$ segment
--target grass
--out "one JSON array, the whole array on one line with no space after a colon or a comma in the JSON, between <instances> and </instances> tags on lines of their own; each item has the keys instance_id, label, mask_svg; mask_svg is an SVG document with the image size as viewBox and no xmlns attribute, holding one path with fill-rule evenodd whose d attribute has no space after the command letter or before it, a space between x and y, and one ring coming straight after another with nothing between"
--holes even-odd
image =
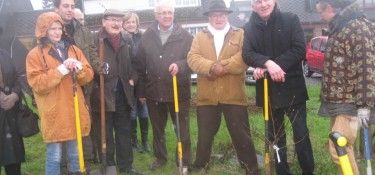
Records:
<instances>
[{"instance_id":1,"label":"grass","mask_svg":"<svg viewBox=\"0 0 375 175\"><path fill-rule=\"evenodd\" d=\"M308 113L307 123L310 130L310 138L312 142L315 162L315 174L319 175L338 174L337 166L331 161L327 145L329 129L329 118L318 117L316 114L319 107L319 92L320 86L314 85L310 85L308 88L310 99L307 103ZM231 145L231 140L223 119L221 127L215 138L213 149L209 174L229 175L244 174L244 171L239 166L235 155ZM169 161L165 166L153 172L149 171L149 166L154 160L153 153L140 153L134 152L134 168L146 175L150 174L163 175L173 175L178 174L174 156L177 140L173 130L171 120L169 120L166 130L167 138L167 145L169 152ZM24 174L33 175L40 175L44 174L45 153L45 145L39 133L38 135L24 139L26 150L26 162L22 164L22 170ZM248 86L247 93L249 100L249 115L252 133L256 149L258 155L263 155L264 147L264 125L262 109L254 107L255 91L255 86ZM301 174L298 162L294 153L291 128L289 123L287 127L288 160L290 163L290 168L293 174ZM193 107L190 112L191 141L192 143L192 159L195 160L195 154L197 139L196 111ZM365 164L363 160L359 164L361 174L365 174ZM264 171L264 166L263 162L259 162L260 168ZM192 92L193 96L195 96L196 89L193 85ZM193 173L193 174L202 175L208 173L202 172ZM149 140L152 141L152 133L150 128ZM101 167L99 165L94 165L93 169Z\"/></svg>"}]
</instances>

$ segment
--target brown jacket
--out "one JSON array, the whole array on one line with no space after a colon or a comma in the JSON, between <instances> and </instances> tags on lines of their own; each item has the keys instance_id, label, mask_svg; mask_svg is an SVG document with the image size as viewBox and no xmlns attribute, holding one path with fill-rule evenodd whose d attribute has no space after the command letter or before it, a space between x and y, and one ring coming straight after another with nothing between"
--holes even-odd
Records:
<instances>
[{"instance_id":1,"label":"brown jacket","mask_svg":"<svg viewBox=\"0 0 375 175\"><path fill-rule=\"evenodd\" d=\"M242 58L243 34L243 30L241 29L231 27L227 34L226 34L223 47L217 61L213 37L213 35L208 31L204 31L197 34L193 41L192 46L188 55L188 64L193 71L198 73L197 84L197 106L210 105L217 105L218 103L240 105L247 105L245 81L245 73L248 66L243 62ZM221 62L227 64L224 68L228 69L229 73L214 80L209 80L208 77L209 71L212 65L217 62Z\"/></svg>"}]
</instances>

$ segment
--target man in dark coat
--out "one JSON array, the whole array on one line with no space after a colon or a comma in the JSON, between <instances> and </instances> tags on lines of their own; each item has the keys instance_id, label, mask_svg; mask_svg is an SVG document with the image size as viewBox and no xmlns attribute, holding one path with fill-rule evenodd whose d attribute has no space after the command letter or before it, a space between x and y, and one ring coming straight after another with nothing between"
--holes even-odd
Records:
<instances>
[{"instance_id":1,"label":"man in dark coat","mask_svg":"<svg viewBox=\"0 0 375 175\"><path fill-rule=\"evenodd\" d=\"M243 51L242 55L244 62L250 66L255 67L254 73L254 77L257 81L256 86L256 98L258 107L263 105L263 80L265 71L270 76L269 87L270 109L270 119L269 138L276 148L275 151L276 173L280 175L291 174L287 162L287 153L286 138L284 124L284 115L287 115L293 128L295 148L297 153L298 160L302 169L303 174L313 174L314 168L314 163L311 143L309 137L309 131L306 124L306 100L308 100L308 96L302 70L301 63L305 56L305 42L304 33L298 18L295 14L282 12L277 8L277 0L252 0L252 7L254 11L249 21L244 27L245 33ZM280 161L276 158L280 155Z\"/></svg>"},{"instance_id":2,"label":"man in dark coat","mask_svg":"<svg viewBox=\"0 0 375 175\"><path fill-rule=\"evenodd\" d=\"M21 98L21 90L18 80L17 82L18 77L10 55L7 51L0 49L0 116L0 173L3 166L6 174L11 175L21 175L21 163L25 161L25 150L22 136L18 132L16 123L19 110L19 102ZM0 28L0 37L2 32L2 28Z\"/></svg>"},{"instance_id":3,"label":"man in dark coat","mask_svg":"<svg viewBox=\"0 0 375 175\"><path fill-rule=\"evenodd\" d=\"M169 113L175 126L176 124L173 90L172 76L177 76L179 109L179 122L183 153L183 162L184 166L190 166L191 163L189 121L190 89L190 81L191 71L187 63L187 55L191 46L193 37L185 30L181 28L178 24L174 22L174 9L173 5L165 1L161 1L155 8L155 15L156 21L146 30L141 39L141 44L138 51L137 66L140 79L139 95L141 101L146 99L153 131L153 149L156 160L152 164L150 170L156 170L167 162L167 154L165 133L165 129L167 122Z\"/></svg>"},{"instance_id":4,"label":"man in dark coat","mask_svg":"<svg viewBox=\"0 0 375 175\"><path fill-rule=\"evenodd\" d=\"M104 13L102 21L102 26L94 36L95 44L99 47L99 39L103 39L104 62L108 63L109 67L108 74L104 75L105 83L104 82L105 100L106 130L107 156L107 165L117 165L120 171L124 173L136 175L140 174L132 167L133 161L133 156L130 131L131 127L131 119L130 112L134 103L134 85L137 80L137 76L131 65L130 51L131 47L131 39L129 36L121 34L122 25L124 13L115 9L107 9ZM100 128L100 98L99 77L97 73L94 82L93 93L91 97L91 102L93 113L93 123L95 127Z\"/></svg>"}]
</instances>

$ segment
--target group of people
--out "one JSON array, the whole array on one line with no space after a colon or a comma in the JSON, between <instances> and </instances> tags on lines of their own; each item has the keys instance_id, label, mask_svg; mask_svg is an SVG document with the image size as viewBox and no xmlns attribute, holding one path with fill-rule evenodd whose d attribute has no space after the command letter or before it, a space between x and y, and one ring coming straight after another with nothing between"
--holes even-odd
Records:
<instances>
[{"instance_id":1,"label":"group of people","mask_svg":"<svg viewBox=\"0 0 375 175\"><path fill-rule=\"evenodd\" d=\"M284 116L289 118L293 131L293 138L299 164L304 175L314 174L314 158L306 120L306 103L308 96L301 65L305 57L305 36L298 17L294 13L280 11L277 0L252 0L253 12L248 23L242 29L229 25L228 16L232 12L222 0L212 0L202 14L210 21L207 28L193 37L174 20L174 4L169 1L160 1L154 9L155 21L144 31L139 28L139 17L134 13L127 13L114 9L104 10L102 26L97 33L92 34L76 16L74 0L54 0L54 11L41 14L37 20L35 32L38 45L30 51L26 59L27 80L33 91L41 120L42 137L46 145L45 175L62 174L64 168L71 174L80 174L76 136L73 94L77 92L86 169L89 173L92 159L102 159L101 154L94 150L101 150L100 132L100 76L104 77L106 141L107 145L106 161L108 166L115 166L124 174L142 174L133 168L133 149L142 152L151 152L148 142L148 115L151 121L153 137L152 148L155 160L149 167L153 171L167 164L168 158L165 130L169 115L174 126L179 125L183 154L183 165L190 171L208 170L215 136L219 128L223 114L239 162L246 175L261 175L251 133L246 99L245 73L249 65L255 68L253 76L256 80L256 104L262 107L264 103L263 78L269 78L270 133L267 137L275 149L274 157L276 174L281 175L291 174L288 164ZM328 22L330 31L325 60L321 98L322 102L318 114L331 117L331 130L339 132L349 139L347 147L354 174L359 174L354 157L353 147L358 126L366 127L375 103L375 94L373 88L375 83L374 43L374 24L366 19L358 3L351 0L317 0L316 8L322 19ZM23 141L15 129L15 118L22 93L12 66L10 56L1 50L0 103L0 166L4 166L7 174L20 174L21 164L25 159ZM190 76L192 72L197 72L197 115L198 137L195 160L192 161L191 150L189 106L190 102ZM177 77L179 110L179 120L176 120L172 76ZM330 141L330 153L335 163L339 164L337 153ZM137 115L141 130L141 145L137 138ZM103 53L104 62L99 61L98 52L100 48ZM74 93L73 84L78 88ZM5 137L10 134L15 137Z\"/></svg>"}]
</instances>

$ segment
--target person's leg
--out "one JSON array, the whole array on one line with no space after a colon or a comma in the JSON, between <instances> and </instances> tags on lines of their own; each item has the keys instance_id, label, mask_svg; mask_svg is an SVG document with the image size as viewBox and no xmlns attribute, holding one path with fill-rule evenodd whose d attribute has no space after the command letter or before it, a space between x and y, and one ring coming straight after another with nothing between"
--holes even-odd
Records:
<instances>
[{"instance_id":1,"label":"person's leg","mask_svg":"<svg viewBox=\"0 0 375 175\"><path fill-rule=\"evenodd\" d=\"M4 166L5 172L6 175L21 175L21 163L15 163L17 164L12 164ZM0 169L0 175L1 173L1 167Z\"/></svg>"},{"instance_id":2,"label":"person's leg","mask_svg":"<svg viewBox=\"0 0 375 175\"><path fill-rule=\"evenodd\" d=\"M66 147L68 158L68 168L70 173L76 173L80 172L80 167L78 155L78 150L77 141L75 140L69 140L71 141L66 141Z\"/></svg>"},{"instance_id":3,"label":"person's leg","mask_svg":"<svg viewBox=\"0 0 375 175\"><path fill-rule=\"evenodd\" d=\"M357 117L355 117L348 115L338 115L336 116L331 118L331 131L334 131L339 133L344 136L347 140L347 144L346 149L353 171L355 175L359 175L359 171L356 163L355 156L354 147L358 129L358 122ZM335 147L332 141L330 139L329 141L329 149L333 162L337 164L339 168L340 173L342 174L341 170L340 165Z\"/></svg>"},{"instance_id":4,"label":"person's leg","mask_svg":"<svg viewBox=\"0 0 375 175\"><path fill-rule=\"evenodd\" d=\"M168 116L168 112L166 104L154 101L152 101L148 99L147 102L148 110L149 108L150 120L152 125L153 135L153 147L154 155L157 159L157 161L152 164L157 163L161 165L166 163L167 159L167 155L165 132ZM152 166L151 169L153 169Z\"/></svg>"},{"instance_id":5,"label":"person's leg","mask_svg":"<svg viewBox=\"0 0 375 175\"><path fill-rule=\"evenodd\" d=\"M134 109L131 109L131 115L130 113L131 119L131 140L132 146L136 151L141 152L142 152L142 150L138 143L137 134L137 115L139 115L138 110L137 112L138 104L139 103L135 103L134 105ZM136 99L134 99L137 101L140 101Z\"/></svg>"},{"instance_id":6,"label":"person's leg","mask_svg":"<svg viewBox=\"0 0 375 175\"><path fill-rule=\"evenodd\" d=\"M98 162L97 163L101 162L102 154L101 145L101 113L99 112L93 112L92 115L92 122L90 134L92 138L93 146L93 148L94 162Z\"/></svg>"},{"instance_id":7,"label":"person's leg","mask_svg":"<svg viewBox=\"0 0 375 175\"><path fill-rule=\"evenodd\" d=\"M309 135L309 129L307 128L306 117L306 103L300 103L302 104L295 105L290 108L288 108L287 114L290 121L292 125L293 131L293 137L298 160L301 168L302 170L302 174L305 175L312 175L314 171L314 161L313 152Z\"/></svg>"},{"instance_id":8,"label":"person's leg","mask_svg":"<svg viewBox=\"0 0 375 175\"><path fill-rule=\"evenodd\" d=\"M217 133L220 126L221 120L221 113L219 108L215 105L211 105L207 106L197 106L197 115L198 135L198 139L196 153L196 158L193 164L193 168L200 169L204 168L208 168L209 166L210 157L212 152L212 147L214 140L214 138Z\"/></svg>"},{"instance_id":9,"label":"person's leg","mask_svg":"<svg viewBox=\"0 0 375 175\"><path fill-rule=\"evenodd\" d=\"M150 152L151 150L148 142L148 138L149 122L149 117L147 106L146 104L142 104L142 103L138 101L138 113L140 126L141 134L142 143L143 151Z\"/></svg>"},{"instance_id":10,"label":"person's leg","mask_svg":"<svg viewBox=\"0 0 375 175\"><path fill-rule=\"evenodd\" d=\"M130 113L131 109L129 105L128 104L124 104L120 106L116 104L116 110L114 118L114 125L116 150L116 159L117 165L120 171L124 171L132 169L133 159L133 152L131 142L131 133L130 135L131 129L131 118Z\"/></svg>"},{"instance_id":11,"label":"person's leg","mask_svg":"<svg viewBox=\"0 0 375 175\"><path fill-rule=\"evenodd\" d=\"M45 175L60 175L60 166L62 151L62 143L47 143L46 146L46 156L45 171Z\"/></svg>"},{"instance_id":12,"label":"person's leg","mask_svg":"<svg viewBox=\"0 0 375 175\"><path fill-rule=\"evenodd\" d=\"M68 162L66 149L66 145L63 141L62 146L62 154L60 166L60 171L61 175L69 175L68 170Z\"/></svg>"},{"instance_id":13,"label":"person's leg","mask_svg":"<svg viewBox=\"0 0 375 175\"><path fill-rule=\"evenodd\" d=\"M91 163L93 159L93 143L90 135L82 137L83 151L85 166L86 171L91 171Z\"/></svg>"},{"instance_id":14,"label":"person's leg","mask_svg":"<svg viewBox=\"0 0 375 175\"><path fill-rule=\"evenodd\" d=\"M258 163L257 161L256 152L250 130L247 107L246 106L232 105L228 105L220 104L219 106L223 111L228 130L230 134L234 148L237 154L241 167L245 169L247 175L260 175L260 171L258 168Z\"/></svg>"},{"instance_id":15,"label":"person's leg","mask_svg":"<svg viewBox=\"0 0 375 175\"><path fill-rule=\"evenodd\" d=\"M105 123L106 127L105 133L106 131L106 142L107 148L106 152L107 160L107 165L110 166L116 165L115 160L115 142L113 134L114 126L114 121L115 113L113 112L106 112L106 120L105 118L106 125Z\"/></svg>"},{"instance_id":16,"label":"person's leg","mask_svg":"<svg viewBox=\"0 0 375 175\"><path fill-rule=\"evenodd\" d=\"M183 166L191 167L191 150L190 129L190 121L189 112L190 100L185 100L187 101L179 101L179 118L180 136L182 144L183 162ZM171 115L171 118L175 127L175 132L177 137L176 122L176 117L175 113L174 104L173 102L169 103L168 104L168 108ZM176 160L177 166L178 164L178 160L177 145L176 147L176 155L175 153Z\"/></svg>"},{"instance_id":17,"label":"person's leg","mask_svg":"<svg viewBox=\"0 0 375 175\"><path fill-rule=\"evenodd\" d=\"M286 131L284 125L284 113L283 109L273 109L270 114L269 126L269 138L271 142L270 147L271 150L274 145L280 149L277 151L274 148L274 157L276 170L276 174L281 175L290 175L289 166L287 162L287 157L286 136ZM277 152L278 154L280 158L280 162L278 161Z\"/></svg>"}]
</instances>

